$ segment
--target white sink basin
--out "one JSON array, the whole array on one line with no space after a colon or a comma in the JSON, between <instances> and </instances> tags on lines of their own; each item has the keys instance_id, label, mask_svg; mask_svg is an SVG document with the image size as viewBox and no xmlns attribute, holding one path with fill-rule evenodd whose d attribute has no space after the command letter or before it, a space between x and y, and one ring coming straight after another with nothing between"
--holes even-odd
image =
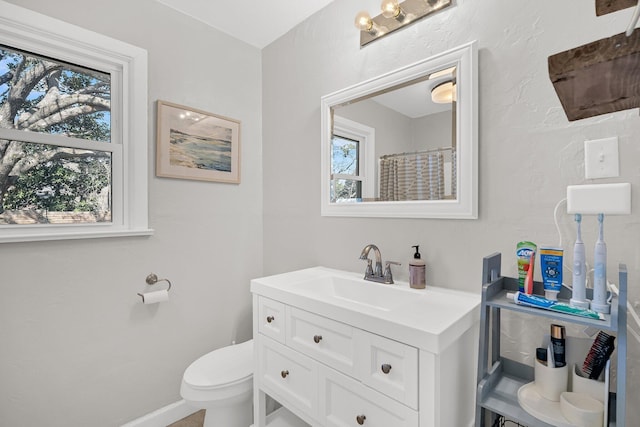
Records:
<instances>
[{"instance_id":1,"label":"white sink basin","mask_svg":"<svg viewBox=\"0 0 640 427\"><path fill-rule=\"evenodd\" d=\"M371 307L378 310L389 311L400 306L411 302L416 298L416 294L409 292L400 287L392 285L387 285L360 279L335 275L333 275L300 282L297 286L298 290L306 292L327 299L335 298L353 304Z\"/></svg>"},{"instance_id":2,"label":"white sink basin","mask_svg":"<svg viewBox=\"0 0 640 427\"><path fill-rule=\"evenodd\" d=\"M251 280L251 292L350 324L388 336L404 337L404 342L418 341L416 345L433 350L452 342L464 331L479 320L480 286L477 294L430 286L425 289L411 289L406 281L393 284L385 284L364 280L362 274L320 267L316 267L282 274Z\"/></svg>"}]
</instances>

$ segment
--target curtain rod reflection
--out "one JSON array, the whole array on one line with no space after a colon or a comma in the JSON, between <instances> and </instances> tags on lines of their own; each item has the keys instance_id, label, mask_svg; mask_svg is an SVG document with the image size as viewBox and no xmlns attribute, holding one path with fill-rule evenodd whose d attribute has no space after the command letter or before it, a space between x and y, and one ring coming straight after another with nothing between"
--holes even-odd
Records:
<instances>
[{"instance_id":1,"label":"curtain rod reflection","mask_svg":"<svg viewBox=\"0 0 640 427\"><path fill-rule=\"evenodd\" d=\"M380 156L380 159L385 159L397 157L414 155L425 154L435 153L445 151L452 151L454 147L440 147L442 148L438 148L421 151L406 152L390 154Z\"/></svg>"}]
</instances>

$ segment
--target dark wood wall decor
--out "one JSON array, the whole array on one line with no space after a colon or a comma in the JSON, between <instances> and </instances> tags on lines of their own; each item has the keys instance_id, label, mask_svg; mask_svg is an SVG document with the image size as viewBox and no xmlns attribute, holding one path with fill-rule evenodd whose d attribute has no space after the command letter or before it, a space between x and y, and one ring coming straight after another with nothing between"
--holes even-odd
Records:
<instances>
[{"instance_id":1,"label":"dark wood wall decor","mask_svg":"<svg viewBox=\"0 0 640 427\"><path fill-rule=\"evenodd\" d=\"M553 55L548 58L549 75L558 96L568 118L571 121L622 110L640 107L640 29L635 31L628 37L623 33Z\"/></svg>"},{"instance_id":2,"label":"dark wood wall decor","mask_svg":"<svg viewBox=\"0 0 640 427\"><path fill-rule=\"evenodd\" d=\"M596 0L596 16L600 16L620 10L631 7L636 6L638 0Z\"/></svg>"}]
</instances>

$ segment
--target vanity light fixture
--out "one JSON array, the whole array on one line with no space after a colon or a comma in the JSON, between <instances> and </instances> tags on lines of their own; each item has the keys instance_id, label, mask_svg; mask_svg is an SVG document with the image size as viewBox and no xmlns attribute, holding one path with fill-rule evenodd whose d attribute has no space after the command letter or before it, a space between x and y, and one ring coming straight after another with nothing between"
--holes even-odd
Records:
<instances>
[{"instance_id":1,"label":"vanity light fixture","mask_svg":"<svg viewBox=\"0 0 640 427\"><path fill-rule=\"evenodd\" d=\"M381 4L381 14L373 18L365 11L361 11L356 15L355 24L360 31L360 46L362 47L371 42L381 37L429 15L451 5L452 0L406 0L401 3L397 0L383 0Z\"/></svg>"},{"instance_id":2,"label":"vanity light fixture","mask_svg":"<svg viewBox=\"0 0 640 427\"><path fill-rule=\"evenodd\" d=\"M451 81L446 81L435 86L431 91L431 98L434 103L450 103L456 100L456 85Z\"/></svg>"},{"instance_id":3,"label":"vanity light fixture","mask_svg":"<svg viewBox=\"0 0 640 427\"><path fill-rule=\"evenodd\" d=\"M391 18L395 19L400 22L404 21L407 16L404 10L400 6L398 0L383 0L381 4L382 15L387 18Z\"/></svg>"},{"instance_id":4,"label":"vanity light fixture","mask_svg":"<svg viewBox=\"0 0 640 427\"><path fill-rule=\"evenodd\" d=\"M360 11L356 16L355 20L355 24L357 28L373 37L377 37L382 35L383 33L375 22L373 21L368 12L364 11Z\"/></svg>"}]
</instances>

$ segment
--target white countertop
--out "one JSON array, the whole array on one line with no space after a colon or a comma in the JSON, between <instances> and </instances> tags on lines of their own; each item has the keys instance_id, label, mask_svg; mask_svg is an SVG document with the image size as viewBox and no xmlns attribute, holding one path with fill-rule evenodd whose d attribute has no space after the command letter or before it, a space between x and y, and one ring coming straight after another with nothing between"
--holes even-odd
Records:
<instances>
[{"instance_id":1,"label":"white countertop","mask_svg":"<svg viewBox=\"0 0 640 427\"><path fill-rule=\"evenodd\" d=\"M321 267L320 266L251 280L251 292L308 311L384 336L389 337L432 353L437 354L441 352L479 321L480 289L477 294L438 287L429 286L425 289L411 289L406 281L388 285L364 280L362 274Z\"/></svg>"}]
</instances>

